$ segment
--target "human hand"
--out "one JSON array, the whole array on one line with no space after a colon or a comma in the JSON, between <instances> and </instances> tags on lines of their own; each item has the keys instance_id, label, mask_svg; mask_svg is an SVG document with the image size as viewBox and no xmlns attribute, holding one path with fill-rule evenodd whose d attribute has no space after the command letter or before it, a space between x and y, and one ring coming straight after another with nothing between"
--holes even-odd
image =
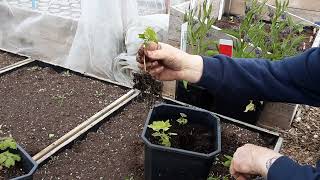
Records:
<instances>
[{"instance_id":1,"label":"human hand","mask_svg":"<svg viewBox=\"0 0 320 180\"><path fill-rule=\"evenodd\" d=\"M238 180L244 180L249 179L250 175L260 175L264 177L266 177L269 169L273 163L276 159L282 156L282 155L270 149L250 144L247 144L243 146L237 149L237 150L234 154L233 159L231 163L230 170L230 174L235 178Z\"/></svg>"},{"instance_id":2,"label":"human hand","mask_svg":"<svg viewBox=\"0 0 320 180\"><path fill-rule=\"evenodd\" d=\"M191 55L184 52L167 44L159 43L159 47L155 50L153 49L149 51L146 47L142 52L140 48L137 59L139 63L139 68L144 70L144 63L141 57L145 54L147 59L146 62L146 68L148 72L155 78L159 80L165 81L176 80L185 80L192 83L195 83L199 81L202 75L203 67L203 61L201 56Z\"/></svg>"}]
</instances>

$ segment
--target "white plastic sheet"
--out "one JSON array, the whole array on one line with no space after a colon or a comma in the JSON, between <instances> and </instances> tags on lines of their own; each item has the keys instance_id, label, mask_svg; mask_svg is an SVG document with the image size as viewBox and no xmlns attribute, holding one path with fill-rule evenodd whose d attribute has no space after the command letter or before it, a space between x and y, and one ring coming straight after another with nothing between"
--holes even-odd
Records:
<instances>
[{"instance_id":1,"label":"white plastic sheet","mask_svg":"<svg viewBox=\"0 0 320 180\"><path fill-rule=\"evenodd\" d=\"M155 13L165 13L167 0L120 0L114 1L90 0L82 0L80 5L80 0L38 0L38 8L32 11L31 4L31 0L0 0L0 48L30 56L47 62L65 67L81 73L88 73L106 79L118 81L128 86L132 86L132 72L138 68L134 58L141 41L137 38L137 34L142 33L146 27L152 26L160 35L162 40L166 36L166 32L168 28L168 15L155 15ZM79 20L68 14L68 9L73 10L75 6L78 14L81 8L81 15ZM63 13L54 10L59 7L63 9ZM139 13L145 15L154 14L150 16L138 16Z\"/></svg>"}]
</instances>

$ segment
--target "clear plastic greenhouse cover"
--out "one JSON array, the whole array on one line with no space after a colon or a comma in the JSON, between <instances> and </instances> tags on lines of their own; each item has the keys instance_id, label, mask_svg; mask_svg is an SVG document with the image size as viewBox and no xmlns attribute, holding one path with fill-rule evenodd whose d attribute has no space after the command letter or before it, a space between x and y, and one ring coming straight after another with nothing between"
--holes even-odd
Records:
<instances>
[{"instance_id":1,"label":"clear plastic greenhouse cover","mask_svg":"<svg viewBox=\"0 0 320 180\"><path fill-rule=\"evenodd\" d=\"M142 43L138 38L138 34L143 32L146 27L153 27L158 33L161 40L165 40L167 34L169 22L169 18L166 12L167 8L166 4L168 0L119 0L115 1L103 0L0 0L0 48L16 53L23 54L82 73L90 74L102 78L116 81L129 87L133 85L132 78L132 72L138 71L135 57L138 49Z\"/></svg>"}]
</instances>

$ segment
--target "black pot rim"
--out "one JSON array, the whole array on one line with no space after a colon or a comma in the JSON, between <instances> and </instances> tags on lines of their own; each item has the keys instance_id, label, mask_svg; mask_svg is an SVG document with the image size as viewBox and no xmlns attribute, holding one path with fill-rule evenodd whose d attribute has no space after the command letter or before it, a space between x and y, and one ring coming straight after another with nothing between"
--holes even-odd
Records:
<instances>
[{"instance_id":1,"label":"black pot rim","mask_svg":"<svg viewBox=\"0 0 320 180\"><path fill-rule=\"evenodd\" d=\"M21 146L17 144L17 148L19 152L19 153L23 154L28 161L32 162L33 166L33 167L27 174L17 177L10 179L11 180L21 180L26 179L32 177L32 176L35 172L37 169L38 165L32 158Z\"/></svg>"},{"instance_id":2,"label":"black pot rim","mask_svg":"<svg viewBox=\"0 0 320 180\"><path fill-rule=\"evenodd\" d=\"M148 115L147 120L145 123L145 125L142 134L142 138L144 142L147 146L157 150L163 151L172 152L185 155L192 155L198 157L207 159L211 159L217 155L221 152L221 135L220 118L218 117L214 114L212 112L200 109L196 109L194 108L181 106L163 103L160 104L156 105L150 110L150 111ZM146 137L146 133L149 123L149 122L153 109L160 106L165 106L163 105L167 106L180 108L193 110L200 111L208 113L214 117L215 117L218 124L217 129L218 132L217 135L218 146L216 150L208 154L191 151L187 150L179 149L180 148L167 147L151 143Z\"/></svg>"}]
</instances>

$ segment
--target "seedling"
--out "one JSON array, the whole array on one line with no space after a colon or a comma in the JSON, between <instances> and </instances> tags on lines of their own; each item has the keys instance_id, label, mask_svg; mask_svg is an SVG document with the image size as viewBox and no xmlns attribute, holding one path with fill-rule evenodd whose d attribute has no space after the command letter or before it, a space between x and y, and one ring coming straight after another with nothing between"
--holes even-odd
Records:
<instances>
[{"instance_id":1,"label":"seedling","mask_svg":"<svg viewBox=\"0 0 320 180\"><path fill-rule=\"evenodd\" d=\"M149 27L147 28L146 28L143 34L140 34L138 35L140 39L142 39L144 42L144 48L147 48L149 50L157 50L158 48L158 38L157 33L152 29L154 28ZM144 54L143 58L144 66L145 71L147 71L146 64L146 59Z\"/></svg>"},{"instance_id":2,"label":"seedling","mask_svg":"<svg viewBox=\"0 0 320 180\"><path fill-rule=\"evenodd\" d=\"M65 99L66 99L65 95L55 95L57 96L53 96L52 99L56 100L61 108L62 104L63 105Z\"/></svg>"},{"instance_id":3,"label":"seedling","mask_svg":"<svg viewBox=\"0 0 320 180\"><path fill-rule=\"evenodd\" d=\"M17 154L11 153L10 150L15 150L17 149L17 145L14 139L12 138L1 138L0 141L0 170L4 168L2 167L10 168L16 165L15 164L15 163L21 161L21 157Z\"/></svg>"},{"instance_id":4,"label":"seedling","mask_svg":"<svg viewBox=\"0 0 320 180\"><path fill-rule=\"evenodd\" d=\"M100 97L104 96L104 93L103 92L95 91L95 97Z\"/></svg>"},{"instance_id":5,"label":"seedling","mask_svg":"<svg viewBox=\"0 0 320 180\"><path fill-rule=\"evenodd\" d=\"M147 126L152 129L155 132L151 135L156 138L160 138L159 141L160 144L167 147L171 147L171 144L170 139L172 135L177 135L176 133L172 133L168 132L171 126L172 126L169 121L170 120L165 121L155 121L151 124Z\"/></svg>"},{"instance_id":6,"label":"seedling","mask_svg":"<svg viewBox=\"0 0 320 180\"><path fill-rule=\"evenodd\" d=\"M251 99L250 102L246 107L245 111L243 112L255 111L256 107L256 106Z\"/></svg>"},{"instance_id":7,"label":"seedling","mask_svg":"<svg viewBox=\"0 0 320 180\"><path fill-rule=\"evenodd\" d=\"M63 72L62 75L63 76L70 77L71 75L70 71L68 70L67 70Z\"/></svg>"},{"instance_id":8,"label":"seedling","mask_svg":"<svg viewBox=\"0 0 320 180\"><path fill-rule=\"evenodd\" d=\"M223 156L227 159L223 162L222 161L223 166L228 167L226 168L230 168L231 162L233 158L232 156L225 155Z\"/></svg>"},{"instance_id":9,"label":"seedling","mask_svg":"<svg viewBox=\"0 0 320 180\"><path fill-rule=\"evenodd\" d=\"M180 118L176 120L180 125L184 125L188 123L187 115L183 113L180 113Z\"/></svg>"}]
</instances>

